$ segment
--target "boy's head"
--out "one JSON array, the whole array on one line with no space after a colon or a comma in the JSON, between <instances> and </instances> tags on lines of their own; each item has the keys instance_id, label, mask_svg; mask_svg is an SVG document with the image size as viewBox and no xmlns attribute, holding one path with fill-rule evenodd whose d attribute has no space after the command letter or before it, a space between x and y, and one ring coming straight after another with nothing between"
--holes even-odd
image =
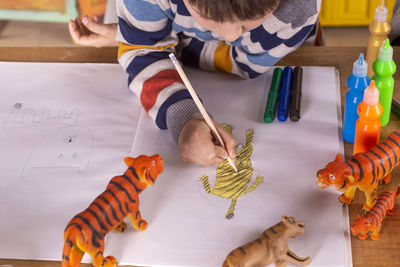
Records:
<instances>
[{"instance_id":1,"label":"boy's head","mask_svg":"<svg viewBox=\"0 0 400 267\"><path fill-rule=\"evenodd\" d=\"M257 27L263 23L269 14L271 14L278 6L282 0L184 0L186 6L194 19L203 27L216 33L228 41L234 41L245 32L249 31Z\"/></svg>"}]
</instances>

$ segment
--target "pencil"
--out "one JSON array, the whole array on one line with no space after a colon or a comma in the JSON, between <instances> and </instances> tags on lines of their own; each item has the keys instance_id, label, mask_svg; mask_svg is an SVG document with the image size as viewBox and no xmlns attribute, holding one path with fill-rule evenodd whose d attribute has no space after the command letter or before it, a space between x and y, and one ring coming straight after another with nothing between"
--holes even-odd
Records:
<instances>
[{"instance_id":1,"label":"pencil","mask_svg":"<svg viewBox=\"0 0 400 267\"><path fill-rule=\"evenodd\" d=\"M170 53L169 56L174 65L178 72L186 87L193 99L205 121L212 131L220 144L224 149L226 149L225 145L220 135L208 114L197 95L195 91L183 70L178 61L173 53ZM232 168L237 172L239 172L238 171L232 158L228 155L227 159Z\"/></svg>"}]
</instances>

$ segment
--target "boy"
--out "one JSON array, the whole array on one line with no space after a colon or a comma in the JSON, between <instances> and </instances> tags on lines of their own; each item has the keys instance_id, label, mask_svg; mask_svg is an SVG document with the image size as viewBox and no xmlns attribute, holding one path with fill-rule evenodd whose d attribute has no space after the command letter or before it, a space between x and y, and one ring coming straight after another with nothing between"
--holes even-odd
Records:
<instances>
[{"instance_id":1,"label":"boy","mask_svg":"<svg viewBox=\"0 0 400 267\"><path fill-rule=\"evenodd\" d=\"M313 35L320 7L320 0L117 0L117 9L119 24L116 36L119 46L118 57L121 65L129 75L128 83L131 90L136 93L144 108L160 129L169 129L174 139L178 144L180 155L184 161L197 163L203 165L211 165L219 163L229 156L235 158L236 140L216 122L214 122L225 143L226 150L215 144L210 129L206 124L168 57L169 53L173 52L186 64L208 70L229 72L244 78L253 78L265 72L281 58L299 47L307 37ZM85 25L92 21L86 18Z\"/></svg>"}]
</instances>

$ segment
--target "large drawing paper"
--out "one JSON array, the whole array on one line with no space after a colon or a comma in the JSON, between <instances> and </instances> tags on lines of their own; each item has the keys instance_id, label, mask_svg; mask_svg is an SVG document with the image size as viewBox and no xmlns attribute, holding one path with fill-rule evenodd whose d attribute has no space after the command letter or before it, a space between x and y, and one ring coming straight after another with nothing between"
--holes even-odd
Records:
<instances>
[{"instance_id":1,"label":"large drawing paper","mask_svg":"<svg viewBox=\"0 0 400 267\"><path fill-rule=\"evenodd\" d=\"M306 223L305 234L289 241L289 246L298 256L314 258L311 266L344 266L351 261L348 228L342 217L342 209L337 200L338 193L319 189L316 185L315 172L333 159L341 148L338 133L337 105L339 100L334 68L304 67L302 110L301 119L298 123L274 121L271 125L262 121L272 71L252 80L241 80L229 75L187 69L188 75L206 108L217 121L232 124L234 136L243 144L246 129L254 129L252 162L255 176L262 175L265 180L253 191L238 198L234 217L229 221L224 217L231 200L205 193L201 175L207 174L212 188L215 182L216 166L202 167L182 162L177 152L177 147L167 131L158 130L145 112L141 111L136 97L126 89L126 76L118 65L98 64L0 63L0 76L2 83L0 103L0 155L2 163L0 167L0 258L60 260L63 244L63 230L69 220L77 213L86 208L93 199L104 190L108 180L126 170L122 160L129 152L133 156L160 153L164 159L165 169L152 188L147 188L140 196L142 217L150 223L144 232L135 231L130 225L125 233L112 232L106 238L105 255L114 255L121 264L156 266L221 266L226 255L234 248L258 237L263 230L280 221L282 215L294 216ZM92 262L86 254L83 261Z\"/></svg>"},{"instance_id":2,"label":"large drawing paper","mask_svg":"<svg viewBox=\"0 0 400 267\"><path fill-rule=\"evenodd\" d=\"M118 259L124 264L186 266L222 266L225 256L233 249L258 237L264 230L280 221L283 215L295 217L306 222L305 234L289 240L289 246L299 257L311 256L313 260L311 266L344 266L348 263L350 248L344 246L350 237L344 235L344 225L342 219L342 208L338 201L336 192L319 189L316 184L316 171L322 168L340 152L342 146L338 134L338 116L337 109L339 97L334 68L304 67L301 121L296 123L275 121L271 124L264 123L262 118L266 103L272 71L256 79L243 81L229 75L219 74L188 70L188 75L208 111L219 122L234 125L233 134L243 144L246 129L254 129L252 162L254 170L252 185L257 175L264 175L264 181L254 191L238 198L234 217L228 221L224 216L230 204L230 200L206 193L200 179L203 174L207 174L213 188L217 167L199 167L183 163L176 151L176 145L168 134L161 133L153 127L146 115L142 114L132 152L136 154L145 154L161 153L165 162L165 173L160 176L155 187L145 192L141 199L142 215L150 222L145 234L132 231L127 234L133 237L129 242L121 235L111 235L110 242L115 248L121 241L125 244L121 251L110 250L122 256Z\"/></svg>"},{"instance_id":3,"label":"large drawing paper","mask_svg":"<svg viewBox=\"0 0 400 267\"><path fill-rule=\"evenodd\" d=\"M47 259L60 260L63 244L63 231L69 220L77 213L86 208L93 199L104 190L109 179L125 170L124 157L129 155L141 109L136 97L126 87L126 76L117 64L54 64L32 63L0 63L1 96L0 101L0 200L0 257L5 258L30 259Z\"/></svg>"}]
</instances>

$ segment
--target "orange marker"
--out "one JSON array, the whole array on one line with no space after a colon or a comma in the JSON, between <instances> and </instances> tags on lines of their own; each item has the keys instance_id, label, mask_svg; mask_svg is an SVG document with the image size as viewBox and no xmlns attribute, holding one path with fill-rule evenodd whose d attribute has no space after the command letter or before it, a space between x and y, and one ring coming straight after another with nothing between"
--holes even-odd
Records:
<instances>
[{"instance_id":1,"label":"orange marker","mask_svg":"<svg viewBox=\"0 0 400 267\"><path fill-rule=\"evenodd\" d=\"M359 117L356 122L355 136L354 145L353 155L358 153L362 153L366 151L379 143L381 125L380 118L382 114L383 110L381 105L379 102L379 90L375 86L375 81L372 80L369 86L365 89L363 101L358 105L357 110Z\"/></svg>"}]
</instances>

